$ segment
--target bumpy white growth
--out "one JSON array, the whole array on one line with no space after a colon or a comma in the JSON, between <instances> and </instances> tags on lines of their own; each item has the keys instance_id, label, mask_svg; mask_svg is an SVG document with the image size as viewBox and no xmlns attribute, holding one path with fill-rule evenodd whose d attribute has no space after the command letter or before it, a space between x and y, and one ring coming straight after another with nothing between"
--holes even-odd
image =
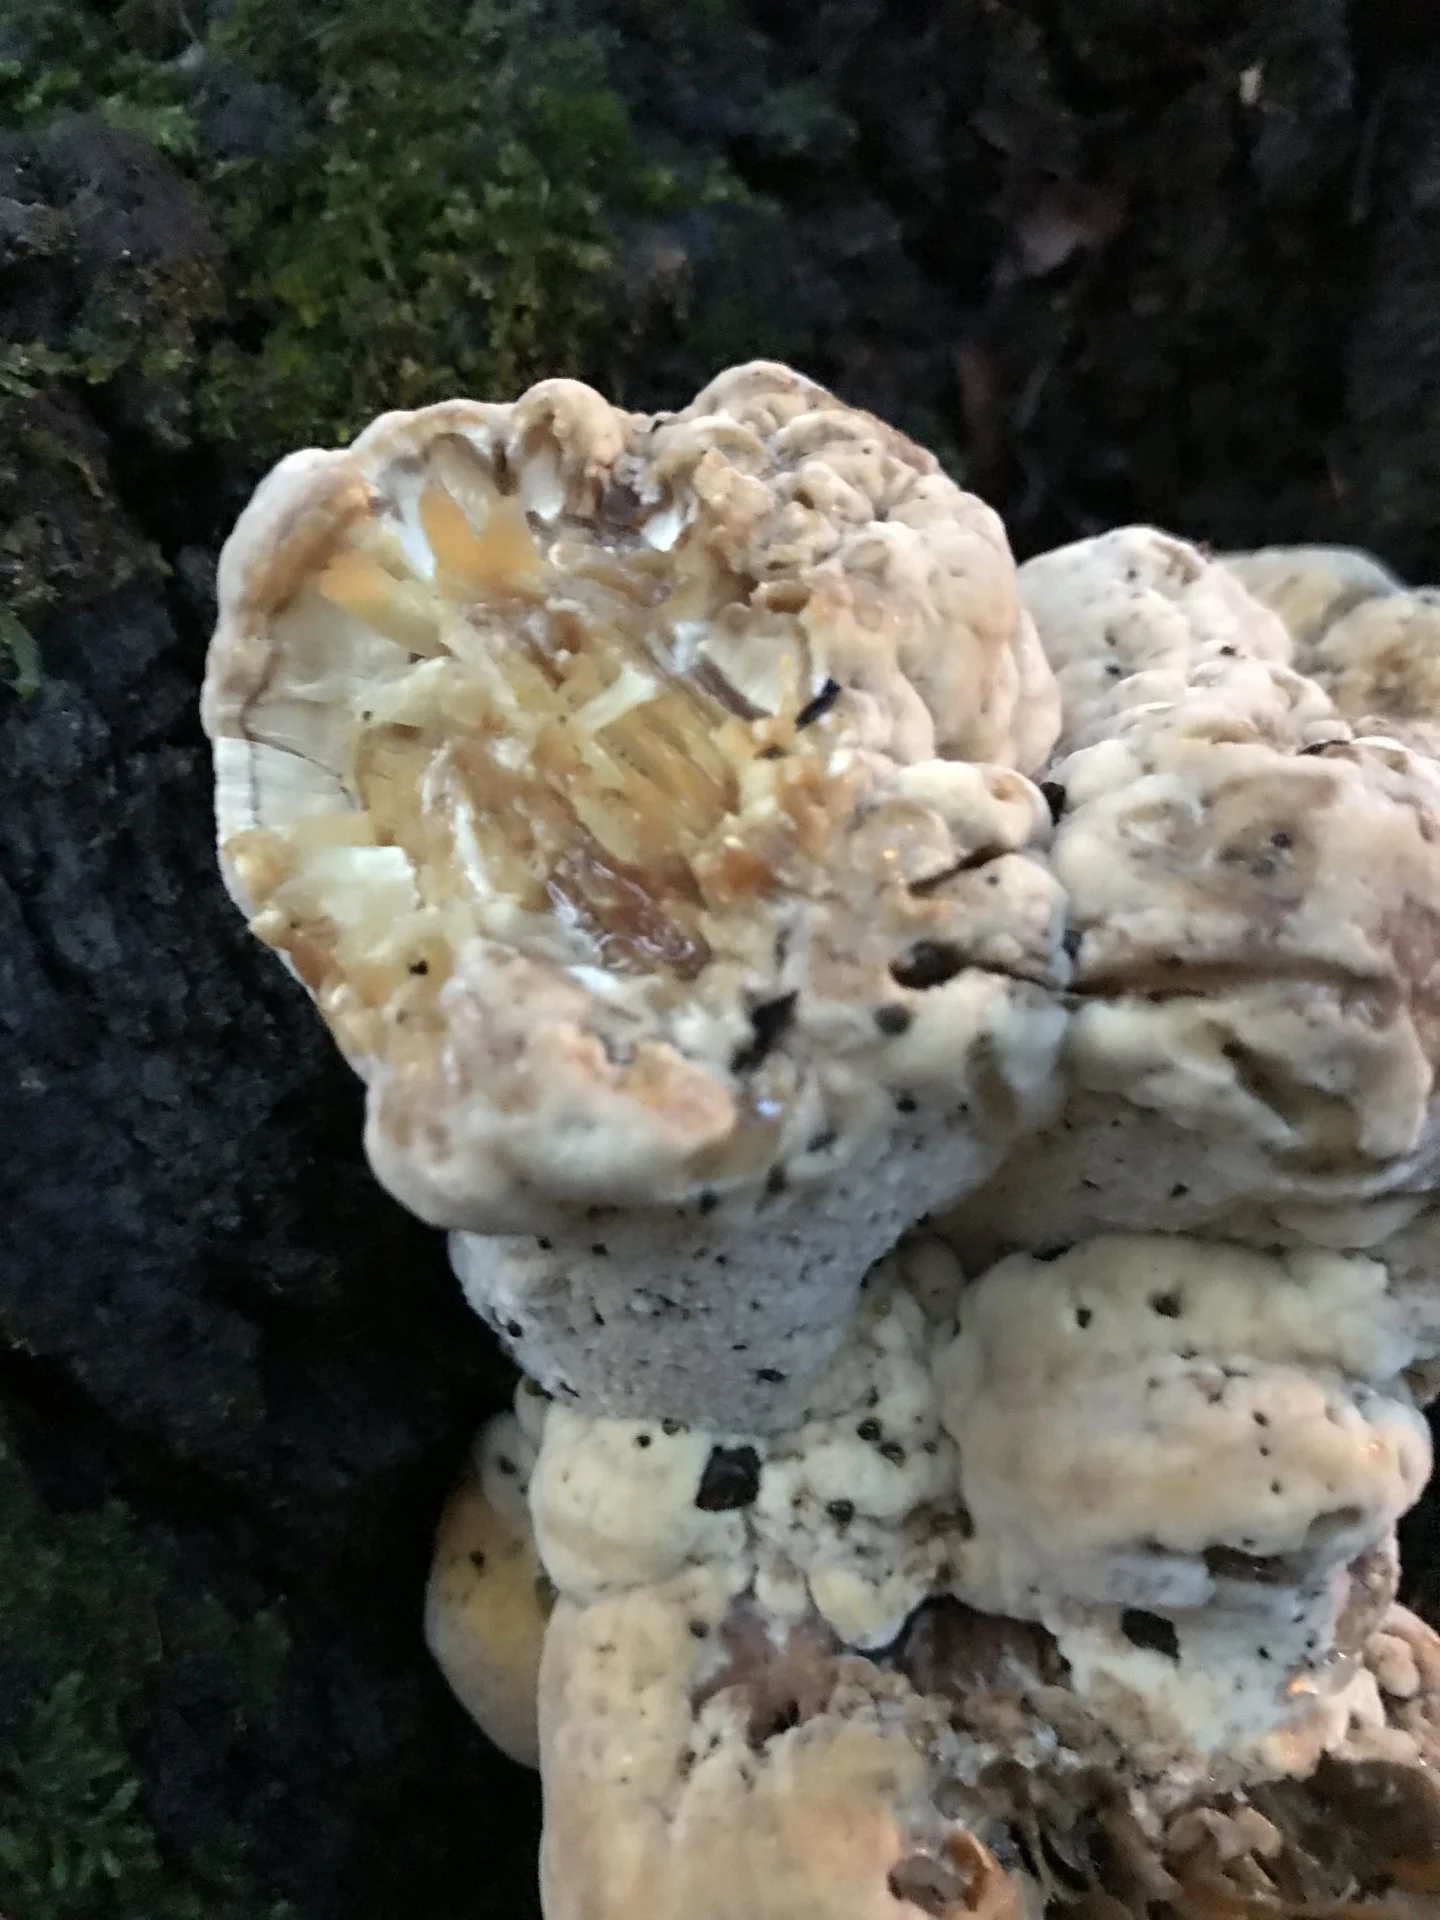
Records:
<instances>
[{"instance_id":1,"label":"bumpy white growth","mask_svg":"<svg viewBox=\"0 0 1440 1920\"><path fill-rule=\"evenodd\" d=\"M912 1920L924 1910L905 1897L905 1869L929 1834L925 1812L935 1779L922 1741L877 1672L838 1686L815 1675L816 1696L802 1723L773 1733L755 1726L747 1686L736 1684L693 1706L730 1603L726 1590L709 1571L682 1575L658 1587L632 1588L580 1609L562 1600L547 1637L541 1679L540 1719L548 1811L540 1862L546 1920L826 1920ZM1021 1909L1010 1882L986 1847L964 1835L952 1861L942 1850L923 1857L924 1885L988 1920L1020 1920Z\"/></svg>"},{"instance_id":2,"label":"bumpy white growth","mask_svg":"<svg viewBox=\"0 0 1440 1920\"><path fill-rule=\"evenodd\" d=\"M1440 950L1440 767L1419 714L1427 657L1415 608L1387 679L1379 655L1345 655L1344 632L1363 617L1394 622L1414 597L1394 593L1353 603L1328 576L1306 598L1285 575L1275 599L1292 610L1304 642L1241 590L1230 569L1150 530L1129 530L1027 562L1021 581L1061 681L1080 675L1087 718L1073 739L1070 719L1052 775L1061 810L1050 862L1067 895L1077 1003L1065 1045L1068 1108L1058 1125L1017 1151L956 1227L971 1258L1077 1239L1106 1229L1200 1231L1264 1245L1309 1239L1333 1246L1373 1246L1397 1222L1367 1209L1429 1191L1440 1177L1440 1119L1434 1098ZM1366 718L1389 699L1407 718ZM1168 662L1161 682L1144 663L1154 651ZM1327 626L1336 599L1352 610ZM1344 675L1365 660L1364 685Z\"/></svg>"},{"instance_id":3,"label":"bumpy white growth","mask_svg":"<svg viewBox=\"0 0 1440 1920\"><path fill-rule=\"evenodd\" d=\"M1384 1397L1414 1355L1382 1266L1372 1261L1314 1251L1271 1258L1242 1249L1165 1236L1110 1236L1043 1260L1018 1254L999 1264L963 1296L960 1333L940 1361L946 1426L960 1444L966 1500L979 1527L1016 1541L1018 1584L1040 1567L1078 1594L1118 1599L1108 1561L1113 1552L1150 1545L1181 1557L1219 1545L1265 1557L1302 1551L1320 1526L1337 1552L1351 1557L1380 1540L1413 1498L1427 1466L1424 1424L1404 1400Z\"/></svg>"},{"instance_id":4,"label":"bumpy white growth","mask_svg":"<svg viewBox=\"0 0 1440 1920\"><path fill-rule=\"evenodd\" d=\"M877 1272L849 1343L815 1382L805 1420L787 1435L718 1433L550 1411L530 1497L545 1566L564 1594L584 1604L707 1568L730 1595L742 1594L775 1643L819 1620L848 1648L885 1648L927 1598L949 1593L988 1613L1037 1621L1054 1635L1078 1702L1142 1764L1304 1773L1363 1708L1332 1667L1344 1620L1358 1643L1388 1601L1394 1525L1422 1487L1430 1463L1427 1431L1401 1378L1417 1354L1409 1312L1377 1262L1312 1250L1277 1258L1177 1237L1111 1237L1048 1260L1010 1258L959 1294L960 1333L929 1322L901 1275L928 1280L933 1306L954 1305L953 1255L925 1240Z\"/></svg>"},{"instance_id":5,"label":"bumpy white growth","mask_svg":"<svg viewBox=\"0 0 1440 1920\"><path fill-rule=\"evenodd\" d=\"M738 1513L705 1511L696 1504L704 1470L715 1442L702 1430L667 1431L658 1423L589 1416L555 1406L550 1411L531 1492L535 1531L545 1564L563 1593L583 1601L632 1586L660 1584L691 1564L740 1562L746 1529Z\"/></svg>"},{"instance_id":6,"label":"bumpy white growth","mask_svg":"<svg viewBox=\"0 0 1440 1920\"><path fill-rule=\"evenodd\" d=\"M1315 1251L1276 1257L1179 1238L1110 1236L1043 1261L1019 1255L1002 1262L963 1296L960 1333L938 1361L944 1419L960 1450L961 1482L993 1588L978 1603L1041 1620L1055 1633L1083 1694L1131 1693L1154 1741L1255 1762L1278 1729L1293 1742L1285 1685L1329 1665L1340 1617L1352 1600L1350 1567L1378 1549L1388 1553L1396 1523L1422 1490L1430 1465L1428 1431L1399 1376L1415 1356L1402 1309L1377 1262ZM1174 1652L1126 1645L1121 1608L1141 1609L1170 1624Z\"/></svg>"},{"instance_id":7,"label":"bumpy white growth","mask_svg":"<svg viewBox=\"0 0 1440 1920\"><path fill-rule=\"evenodd\" d=\"M1225 568L1207 562L1194 546L1149 528L1131 526L1037 557L1021 568L1022 591L1061 689L1062 715L1060 755L1126 735L1158 710L1172 708L1198 688L1263 684L1266 666L1286 666L1291 644L1281 619L1261 609Z\"/></svg>"},{"instance_id":8,"label":"bumpy white growth","mask_svg":"<svg viewBox=\"0 0 1440 1920\"><path fill-rule=\"evenodd\" d=\"M1063 1898L1095 1880L1080 1817L1101 1819L1129 1901L1189 1914L1418 1880L1391 1803L1440 1757L1440 1644L1393 1607L1395 1528L1430 1467L1418 1402L1440 1385L1436 1194L1440 1170L1440 601L1352 551L1279 549L1217 561L1154 528L1126 528L1013 568L999 521L909 442L782 367L728 372L679 415L630 416L574 382L545 382L509 408L460 403L380 420L348 450L282 462L226 546L206 697L224 872L235 900L311 991L368 1088L366 1145L379 1178L425 1219L448 1227L464 1291L536 1380L485 1433L445 1519L427 1601L427 1636L458 1695L505 1750L546 1766L548 1920L895 1920L918 1911L1019 1920L1057 1893L1035 1821L1075 1849ZM1372 1846L1310 1872L1315 1807L1243 1795L1322 1757L1375 1807ZM942 1235L901 1236L958 1200ZM1433 1859L1440 1795L1420 1823ZM1016 1798L1015 1767L1046 1783Z\"/></svg>"},{"instance_id":9,"label":"bumpy white growth","mask_svg":"<svg viewBox=\"0 0 1440 1920\"><path fill-rule=\"evenodd\" d=\"M803 1420L785 1434L767 1436L582 1415L560 1405L550 1408L530 1493L535 1532L546 1568L562 1592L581 1601L667 1580L698 1564L726 1570L742 1590L752 1585L766 1614L778 1624L817 1613L847 1645L869 1648L889 1643L921 1600L939 1587L957 1520L954 1448L941 1430L929 1360L930 1335L918 1305L885 1274L874 1285L844 1348L810 1384Z\"/></svg>"},{"instance_id":10,"label":"bumpy white growth","mask_svg":"<svg viewBox=\"0 0 1440 1920\"><path fill-rule=\"evenodd\" d=\"M1253 1809L1184 1808L1199 1779L1232 1791L1337 1766L1423 1768L1437 1751L1430 1700L1440 1656L1395 1608L1395 1529L1430 1469L1429 1433L1415 1406L1440 1380L1431 1190L1440 1167L1435 1101L1439 785L1428 732L1428 604L1352 556L1274 556L1256 572L1273 614L1186 544L1137 528L1030 563L1024 587L1065 697L1065 731L1047 792L1059 817L1047 860L1066 897L1075 999L1062 1049L1067 1103L954 1218L951 1239L914 1236L874 1270L848 1336L818 1372L801 1367L759 1420L684 1426L551 1409L532 1491L538 1537L562 1599L547 1695L546 1766L563 1797L547 1841L547 1898L557 1917L586 1912L581 1887L601 1885L596 1913L667 1912L678 1887L698 1913L742 1910L694 1877L705 1817L740 1864L774 1879L744 1893L756 1910L869 1917L883 1859L890 1894L913 1868L917 1900L958 1900L953 1815L987 1840L985 1783L1002 1761L1060 1780L1097 1771L1129 1781L1127 1847L1156 1849L1146 1886L1172 1903L1191 1872L1256 1888L1292 1841ZM684 1341L716 1337L700 1293L627 1288L623 1221L618 1276L589 1302L642 1323L634 1347L663 1373ZM568 1256L521 1240L473 1242L491 1265L479 1291L520 1320L567 1280ZM761 1805L837 1825L871 1835L842 1892L793 1826L779 1857L746 1825ZM796 1310L789 1337L760 1311L740 1363L785 1367L825 1346ZM969 771L922 766L907 777L961 837L975 788ZM801 1276L830 1229L824 1213L773 1252ZM855 1690L834 1689L834 1649L871 1655ZM865 1827L833 1741L863 1757ZM910 1681L958 1690L936 1722L908 1690ZM641 1792L631 1741L640 1726L655 1741ZM993 1623L1000 1651L981 1654L964 1621ZM1003 1899L1043 1899L1017 1869ZM650 1414L668 1403L646 1382L634 1404ZM1013 939L1024 918L1008 903L997 934ZM603 1829L624 1823L637 1839L618 1849Z\"/></svg>"},{"instance_id":11,"label":"bumpy white growth","mask_svg":"<svg viewBox=\"0 0 1440 1920\"><path fill-rule=\"evenodd\" d=\"M590 1408L625 1416L672 1417L725 1429L782 1430L802 1419L814 1375L843 1342L861 1276L922 1213L981 1183L998 1158L993 1137L1038 1124L1054 1109L1054 1060L1066 1020L1061 1007L978 971L937 1004L923 1004L908 1030L891 1040L884 1082L852 1080L852 1109L874 1107L870 1140L843 1157L824 1128L791 1164L785 1194L707 1192L690 1205L671 1209L596 1210L578 1235L554 1229L526 1236L452 1235L451 1259L471 1304L494 1324L517 1359L551 1390ZM821 1070L832 1089L846 1077L841 1024L836 1022L834 1066ZM952 1045L963 1023L962 1066Z\"/></svg>"},{"instance_id":12,"label":"bumpy white growth","mask_svg":"<svg viewBox=\"0 0 1440 1920\"><path fill-rule=\"evenodd\" d=\"M1301 669L1308 671L1309 649L1339 620L1360 604L1403 591L1398 580L1373 557L1355 548L1309 547L1274 547L1222 556L1224 565L1254 599L1277 614L1299 648Z\"/></svg>"}]
</instances>

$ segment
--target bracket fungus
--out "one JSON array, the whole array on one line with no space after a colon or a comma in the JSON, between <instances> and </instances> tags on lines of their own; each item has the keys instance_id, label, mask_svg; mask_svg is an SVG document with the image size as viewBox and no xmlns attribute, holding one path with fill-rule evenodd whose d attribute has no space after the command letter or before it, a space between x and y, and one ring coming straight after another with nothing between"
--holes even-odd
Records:
<instances>
[{"instance_id":1,"label":"bracket fungus","mask_svg":"<svg viewBox=\"0 0 1440 1920\"><path fill-rule=\"evenodd\" d=\"M262 484L224 551L203 712L214 745L221 868L251 927L300 978L367 1087L365 1146L378 1179L424 1220L447 1229L462 1288L524 1369L513 1412L490 1424L441 1523L424 1626L455 1693L497 1745L543 1774L542 1895L548 1920L1215 1919L1440 1912L1440 1637L1397 1604L1396 1528L1431 1467L1423 1405L1440 1384L1440 681L1440 605L1355 553L1300 548L1217 560L1154 528L1126 528L1014 567L999 519L906 438L781 366L732 368L678 413L627 414L576 382L546 381L510 405L457 402L379 420L346 450L292 455Z\"/></svg>"},{"instance_id":2,"label":"bracket fungus","mask_svg":"<svg viewBox=\"0 0 1440 1920\"><path fill-rule=\"evenodd\" d=\"M366 1149L381 1182L428 1222L452 1228L465 1289L537 1379L618 1413L683 1412L772 1424L791 1412L790 1380L839 1342L862 1273L916 1217L974 1187L1050 1096L1065 963L1060 893L1042 857L1050 816L1030 778L1052 746L1060 709L996 516L909 441L783 368L734 369L676 415L630 416L574 382L546 381L511 406L453 403L379 420L347 451L293 455L264 482L225 548L203 710L215 747L221 864L251 927L295 968L368 1087Z\"/></svg>"}]
</instances>

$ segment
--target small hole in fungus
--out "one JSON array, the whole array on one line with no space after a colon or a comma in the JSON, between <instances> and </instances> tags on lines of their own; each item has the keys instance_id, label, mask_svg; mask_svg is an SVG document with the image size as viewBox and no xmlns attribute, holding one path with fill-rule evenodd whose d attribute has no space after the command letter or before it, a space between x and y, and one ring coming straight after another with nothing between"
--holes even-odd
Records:
<instances>
[{"instance_id":1,"label":"small hole in fungus","mask_svg":"<svg viewBox=\"0 0 1440 1920\"><path fill-rule=\"evenodd\" d=\"M887 1889L894 1899L939 1920L963 1910L968 1911L967 1887L961 1876L949 1862L927 1855L915 1854L902 1861L887 1874Z\"/></svg>"},{"instance_id":2,"label":"small hole in fungus","mask_svg":"<svg viewBox=\"0 0 1440 1920\"><path fill-rule=\"evenodd\" d=\"M807 1151L811 1153L817 1153L825 1151L836 1143L838 1136L834 1130L825 1130L813 1136L807 1143Z\"/></svg>"},{"instance_id":3,"label":"small hole in fungus","mask_svg":"<svg viewBox=\"0 0 1440 1920\"><path fill-rule=\"evenodd\" d=\"M644 506L638 494L631 486L619 481L611 481L605 489L601 499L601 513L625 530L632 530L642 524L644 517Z\"/></svg>"},{"instance_id":4,"label":"small hole in fungus","mask_svg":"<svg viewBox=\"0 0 1440 1920\"><path fill-rule=\"evenodd\" d=\"M750 1012L752 1039L736 1050L731 1059L731 1070L739 1075L755 1071L775 1048L792 1022L798 993L793 992L756 1006Z\"/></svg>"},{"instance_id":5,"label":"small hole in fungus","mask_svg":"<svg viewBox=\"0 0 1440 1920\"><path fill-rule=\"evenodd\" d=\"M1068 798L1066 789L1063 784L1051 780L1040 783L1040 791L1047 803L1053 822L1058 823L1064 812Z\"/></svg>"},{"instance_id":6,"label":"small hole in fungus","mask_svg":"<svg viewBox=\"0 0 1440 1920\"><path fill-rule=\"evenodd\" d=\"M871 1443L879 1441L883 1430L880 1422L873 1419L866 1419L859 1423L856 1430L859 1438L864 1442Z\"/></svg>"},{"instance_id":7,"label":"small hole in fungus","mask_svg":"<svg viewBox=\"0 0 1440 1920\"><path fill-rule=\"evenodd\" d=\"M1182 1311L1182 1303L1179 1295L1171 1292L1153 1296L1149 1304L1154 1312L1161 1317L1172 1318L1180 1318Z\"/></svg>"},{"instance_id":8,"label":"small hole in fungus","mask_svg":"<svg viewBox=\"0 0 1440 1920\"><path fill-rule=\"evenodd\" d=\"M422 977L428 975L429 969L429 962L423 958L410 964L409 971L412 976Z\"/></svg>"},{"instance_id":9,"label":"small hole in fungus","mask_svg":"<svg viewBox=\"0 0 1440 1920\"><path fill-rule=\"evenodd\" d=\"M912 1114L918 1110L918 1104L914 1097L908 1094L902 1094L895 1099L895 1106L898 1113L905 1114Z\"/></svg>"},{"instance_id":10,"label":"small hole in fungus","mask_svg":"<svg viewBox=\"0 0 1440 1920\"><path fill-rule=\"evenodd\" d=\"M1062 938L1062 948L1068 958L1073 961L1077 958L1083 939L1082 933L1076 929L1067 929Z\"/></svg>"},{"instance_id":11,"label":"small hole in fungus","mask_svg":"<svg viewBox=\"0 0 1440 1920\"><path fill-rule=\"evenodd\" d=\"M1176 1182L1172 1187L1170 1191L1170 1198L1176 1199L1188 1196L1189 1191L1188 1186L1182 1182Z\"/></svg>"},{"instance_id":12,"label":"small hole in fungus","mask_svg":"<svg viewBox=\"0 0 1440 1920\"><path fill-rule=\"evenodd\" d=\"M836 1525L843 1528L849 1525L854 1518L856 1509L852 1501L841 1498L833 1500L827 1504L826 1512Z\"/></svg>"},{"instance_id":13,"label":"small hole in fungus","mask_svg":"<svg viewBox=\"0 0 1440 1920\"><path fill-rule=\"evenodd\" d=\"M880 1032L888 1036L896 1036L907 1031L911 1025L913 1017L909 1009L897 1004L885 1004L874 1009L874 1021Z\"/></svg>"},{"instance_id":14,"label":"small hole in fungus","mask_svg":"<svg viewBox=\"0 0 1440 1920\"><path fill-rule=\"evenodd\" d=\"M760 1479L760 1460L755 1448L747 1446L731 1449L716 1446L709 1456L693 1503L700 1511L715 1512L736 1510L751 1505L758 1494Z\"/></svg>"},{"instance_id":15,"label":"small hole in fungus","mask_svg":"<svg viewBox=\"0 0 1440 1920\"><path fill-rule=\"evenodd\" d=\"M1137 1648L1154 1651L1178 1662L1180 1655L1179 1638L1173 1623L1148 1610L1131 1608L1122 1610L1119 1623L1122 1634Z\"/></svg>"},{"instance_id":16,"label":"small hole in fungus","mask_svg":"<svg viewBox=\"0 0 1440 1920\"><path fill-rule=\"evenodd\" d=\"M640 1448L648 1448L652 1445L653 1437L650 1433L642 1433L635 1435L635 1445Z\"/></svg>"},{"instance_id":17,"label":"small hole in fungus","mask_svg":"<svg viewBox=\"0 0 1440 1920\"><path fill-rule=\"evenodd\" d=\"M788 1177L785 1169L778 1165L771 1168L767 1176L765 1186L768 1194L777 1195L785 1191L788 1185Z\"/></svg>"},{"instance_id":18,"label":"small hole in fungus","mask_svg":"<svg viewBox=\"0 0 1440 1920\"><path fill-rule=\"evenodd\" d=\"M513 1319L505 1322L505 1332L511 1339L518 1339L523 1335L524 1329L521 1323Z\"/></svg>"},{"instance_id":19,"label":"small hole in fungus","mask_svg":"<svg viewBox=\"0 0 1440 1920\"><path fill-rule=\"evenodd\" d=\"M553 1242L548 1238L542 1236L537 1239L537 1246L542 1251L548 1252L553 1250Z\"/></svg>"},{"instance_id":20,"label":"small hole in fungus","mask_svg":"<svg viewBox=\"0 0 1440 1920\"><path fill-rule=\"evenodd\" d=\"M904 1448L898 1442L887 1441L880 1444L879 1451L882 1457L892 1464L898 1466L904 1464L906 1456Z\"/></svg>"},{"instance_id":21,"label":"small hole in fungus","mask_svg":"<svg viewBox=\"0 0 1440 1920\"><path fill-rule=\"evenodd\" d=\"M484 1572L486 1565L486 1557L483 1551L477 1549L471 1551L468 1556L472 1566L477 1573Z\"/></svg>"},{"instance_id":22,"label":"small hole in fungus","mask_svg":"<svg viewBox=\"0 0 1440 1920\"><path fill-rule=\"evenodd\" d=\"M718 1195L713 1192L706 1190L699 1195L697 1203L698 1211L703 1215L707 1215L715 1210L719 1203Z\"/></svg>"},{"instance_id":23,"label":"small hole in fungus","mask_svg":"<svg viewBox=\"0 0 1440 1920\"><path fill-rule=\"evenodd\" d=\"M786 1376L782 1371L772 1368L761 1368L756 1371L755 1377L758 1382L768 1384L778 1384L785 1382Z\"/></svg>"},{"instance_id":24,"label":"small hole in fungus","mask_svg":"<svg viewBox=\"0 0 1440 1920\"><path fill-rule=\"evenodd\" d=\"M897 984L907 989L922 990L941 985L955 976L963 967L963 956L953 944L922 939L916 942L905 957L892 963L890 972Z\"/></svg>"},{"instance_id":25,"label":"small hole in fungus","mask_svg":"<svg viewBox=\"0 0 1440 1920\"><path fill-rule=\"evenodd\" d=\"M761 1715L749 1728L750 1743L758 1750L765 1742L779 1734L790 1730L799 1724L801 1716L798 1702L792 1699L775 1706L767 1713Z\"/></svg>"},{"instance_id":26,"label":"small hole in fungus","mask_svg":"<svg viewBox=\"0 0 1440 1920\"><path fill-rule=\"evenodd\" d=\"M1035 1261L1042 1263L1050 1263L1064 1256L1070 1249L1069 1243L1063 1243L1036 1250L1032 1256Z\"/></svg>"},{"instance_id":27,"label":"small hole in fungus","mask_svg":"<svg viewBox=\"0 0 1440 1920\"><path fill-rule=\"evenodd\" d=\"M1081 1307L1076 1310L1075 1318L1077 1326L1082 1330L1088 1327L1093 1321L1093 1310L1087 1307Z\"/></svg>"},{"instance_id":28,"label":"small hole in fungus","mask_svg":"<svg viewBox=\"0 0 1440 1920\"><path fill-rule=\"evenodd\" d=\"M598 1257L608 1257L609 1251L608 1246L604 1243L592 1243L590 1250L592 1254Z\"/></svg>"},{"instance_id":29,"label":"small hole in fungus","mask_svg":"<svg viewBox=\"0 0 1440 1920\"><path fill-rule=\"evenodd\" d=\"M668 1437L674 1437L682 1431L682 1422L672 1418L665 1418L661 1424L663 1433Z\"/></svg>"}]
</instances>

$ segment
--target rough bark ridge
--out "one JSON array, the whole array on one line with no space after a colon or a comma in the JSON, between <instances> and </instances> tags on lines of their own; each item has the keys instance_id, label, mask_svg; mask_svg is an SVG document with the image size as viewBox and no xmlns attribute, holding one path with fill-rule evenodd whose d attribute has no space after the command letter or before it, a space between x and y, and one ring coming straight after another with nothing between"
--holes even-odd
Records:
<instances>
[{"instance_id":1,"label":"rough bark ridge","mask_svg":"<svg viewBox=\"0 0 1440 1920\"><path fill-rule=\"evenodd\" d=\"M468 1432L505 1394L503 1367L450 1281L439 1242L397 1213L363 1169L357 1093L305 1001L238 924L212 868L208 763L194 715L215 552L239 500L295 422L331 433L427 384L519 380L563 363L639 404L679 401L724 359L779 352L930 440L1006 513L1022 553L1133 516L1225 545L1304 537L1357 540L1417 579L1440 578L1440 34L1427 7L1310 0L951 0L948 5L634 0L464 9L433 0L386 40L383 6L328 0L295 54L266 0L195 9L1 4L0 301L0 665L15 685L0 694L0 1199L0 1908L14 1920L96 1915L376 1918L534 1912L535 1791L464 1723L420 1649L417 1611L433 1516ZM367 87L403 101L406 65L441 128L426 163L469 197L413 201L362 174ZM505 140L476 145L469 104L437 94L424 25L448 47L449 14L482 20ZM1433 1507L1411 1523L1412 1581L1434 1596ZM378 208L380 258L346 226L357 207ZM581 184L555 212L547 179Z\"/></svg>"}]
</instances>

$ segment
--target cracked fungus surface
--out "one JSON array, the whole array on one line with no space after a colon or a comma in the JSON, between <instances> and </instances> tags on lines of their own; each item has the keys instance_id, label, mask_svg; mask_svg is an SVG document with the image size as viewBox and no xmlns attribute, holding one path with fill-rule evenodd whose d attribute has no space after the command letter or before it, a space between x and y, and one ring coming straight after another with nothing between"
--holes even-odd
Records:
<instances>
[{"instance_id":1,"label":"cracked fungus surface","mask_svg":"<svg viewBox=\"0 0 1440 1920\"><path fill-rule=\"evenodd\" d=\"M891 1122L897 1090L872 1063L912 1024L918 995L942 1009L927 1038L951 1066L1015 1004L1063 974L1057 889L1028 851L1047 829L1044 803L1027 777L1052 744L1059 708L998 520L912 443L782 368L737 368L678 415L625 415L579 384L548 381L510 407L458 402L380 420L345 453L294 455L262 487L225 550L204 714L216 746L222 863L256 933L285 955L372 1086L370 1145L380 1174L426 1217L463 1227L502 1228L517 1186L612 1202L664 1200L764 1177L796 1153L821 1156ZM1007 1101L1005 1060L984 1068Z\"/></svg>"}]
</instances>

